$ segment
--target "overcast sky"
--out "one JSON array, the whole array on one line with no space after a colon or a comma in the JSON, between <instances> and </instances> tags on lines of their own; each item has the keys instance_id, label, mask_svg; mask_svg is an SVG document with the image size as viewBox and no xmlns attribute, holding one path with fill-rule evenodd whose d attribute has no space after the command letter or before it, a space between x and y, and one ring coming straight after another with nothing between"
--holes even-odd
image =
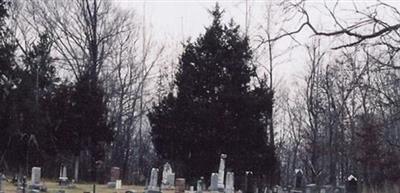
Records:
<instances>
[{"instance_id":1,"label":"overcast sky","mask_svg":"<svg viewBox=\"0 0 400 193\"><path fill-rule=\"evenodd\" d=\"M190 37L196 38L200 33L204 33L204 27L209 25L211 21L211 17L207 10L213 8L217 1L225 11L224 20L227 21L233 18L235 22L243 27L245 26L246 10L246 0L220 0L218 1L204 0L119 0L114 0L124 8L134 10L137 14L138 22L142 22L144 14L146 18L147 33L151 33L154 38L167 44L175 43L177 45L184 40L186 40ZM286 54L284 61L275 68L275 79L283 82L286 86L290 86L293 81L301 79L305 74L307 58L306 53L304 48L298 48ZM267 2L266 0L248 0L250 29L250 35L257 34L256 30L261 24L265 24L265 17ZM320 0L311 0L307 3L311 7L312 22L327 29L334 27L329 16L322 13L317 10L323 10L324 1ZM340 4L342 9L349 9L353 8L353 2L355 2L361 7L375 3L377 1L363 0L354 1L348 0L342 0ZM307 42L311 34L307 30L296 36L303 44ZM278 50L284 50L294 43L289 40L282 40L278 46ZM343 18L349 20L353 17L345 13L338 13ZM400 2L396 1L385 1L399 8ZM180 54L182 50L175 50L176 57ZM297 21L293 21L291 25L295 26ZM177 49L177 47L166 47L169 49ZM325 1L332 5L331 1ZM171 50L167 51L171 54Z\"/></svg>"}]
</instances>

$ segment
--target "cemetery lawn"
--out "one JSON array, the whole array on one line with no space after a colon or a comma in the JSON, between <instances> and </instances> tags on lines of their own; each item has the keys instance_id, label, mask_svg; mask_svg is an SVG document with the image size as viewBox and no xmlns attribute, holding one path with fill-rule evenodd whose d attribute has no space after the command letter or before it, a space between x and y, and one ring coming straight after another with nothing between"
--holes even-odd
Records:
<instances>
[{"instance_id":1,"label":"cemetery lawn","mask_svg":"<svg viewBox=\"0 0 400 193\"><path fill-rule=\"evenodd\" d=\"M131 185L129 186L123 185L121 190L117 190L109 188L108 189L106 185L100 184L102 185L96 185L96 193L125 193L126 190L136 190L137 193L142 193L144 192L144 188L143 186L139 186ZM72 189L64 189L66 193L82 193L86 191L88 192L92 192L92 189L93 185L91 184L76 184L76 188ZM59 187L57 182L50 182L48 181L45 183L48 189L47 193L56 193L57 191L63 189ZM4 191L6 192L4 193L15 193L16 191L16 187L8 182L4 182L5 187ZM169 191L166 193L173 193L174 191L169 192Z\"/></svg>"}]
</instances>

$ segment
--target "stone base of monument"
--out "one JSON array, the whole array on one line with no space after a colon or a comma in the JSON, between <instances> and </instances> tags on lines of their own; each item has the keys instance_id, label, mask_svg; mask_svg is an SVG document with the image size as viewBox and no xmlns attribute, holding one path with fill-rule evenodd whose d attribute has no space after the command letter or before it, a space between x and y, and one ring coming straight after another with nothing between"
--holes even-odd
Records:
<instances>
[{"instance_id":1,"label":"stone base of monument","mask_svg":"<svg viewBox=\"0 0 400 193\"><path fill-rule=\"evenodd\" d=\"M47 187L43 184L32 184L28 186L29 193L30 192L47 192Z\"/></svg>"},{"instance_id":2,"label":"stone base of monument","mask_svg":"<svg viewBox=\"0 0 400 193\"><path fill-rule=\"evenodd\" d=\"M59 186L67 186L71 183L70 182L67 177L60 177L58 183L59 181Z\"/></svg>"}]
</instances>

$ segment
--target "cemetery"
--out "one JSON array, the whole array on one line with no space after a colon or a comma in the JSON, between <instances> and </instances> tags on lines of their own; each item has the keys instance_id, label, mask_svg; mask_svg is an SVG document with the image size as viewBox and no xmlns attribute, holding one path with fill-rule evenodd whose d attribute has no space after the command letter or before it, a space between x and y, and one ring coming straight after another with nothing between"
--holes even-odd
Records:
<instances>
[{"instance_id":1,"label":"cemetery","mask_svg":"<svg viewBox=\"0 0 400 193\"><path fill-rule=\"evenodd\" d=\"M0 193L400 193L400 0L131 0L0 0Z\"/></svg>"},{"instance_id":2,"label":"cemetery","mask_svg":"<svg viewBox=\"0 0 400 193\"><path fill-rule=\"evenodd\" d=\"M244 181L235 181L235 176L234 172L226 170L226 162L227 154L221 154L218 173L211 173L210 184L206 184L204 177L200 177L195 184L186 184L185 178L175 178L175 174L168 162L163 165L162 176L160 180L159 176L160 170L152 167L150 177L146 186L139 186L123 184L119 176L121 170L117 167L112 167L110 173L110 181L106 184L76 184L72 181L68 181L68 177L66 171L66 166L61 166L59 182L49 181L47 182L41 178L41 168L33 166L30 181L25 176L18 180L17 184L11 184L5 175L1 175L0 188L0 193L14 192L21 193L39 193L43 192L54 193L85 193L89 192L94 193L167 193L221 193L360 193L362 187L358 183L358 179L351 174L348 178L346 184L337 186L326 185L318 186L315 184L303 184L302 170L296 170L295 182L295 186L282 187L278 185L271 187L257 187L257 185L252 179L252 172L249 171L245 173ZM236 186L235 183L241 184Z\"/></svg>"}]
</instances>

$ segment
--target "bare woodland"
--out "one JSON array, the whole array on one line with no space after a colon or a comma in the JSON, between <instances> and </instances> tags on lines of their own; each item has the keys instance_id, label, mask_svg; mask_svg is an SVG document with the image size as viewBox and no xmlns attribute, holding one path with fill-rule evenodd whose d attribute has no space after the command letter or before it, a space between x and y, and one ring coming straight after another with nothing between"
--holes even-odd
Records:
<instances>
[{"instance_id":1,"label":"bare woodland","mask_svg":"<svg viewBox=\"0 0 400 193\"><path fill-rule=\"evenodd\" d=\"M399 182L400 176L400 67L399 63L400 41L400 11L395 2L388 3L378 1L365 5L359 1L349 2L338 1L317 3L313 0L263 2L265 8L264 23L245 26L246 35L250 38L255 56L252 63L258 67L260 80L266 77L268 86L274 91L274 109L268 132L269 143L275 146L280 165L280 185L294 185L295 169L302 169L307 183L338 185L344 182L351 174L363 179L364 184L375 187ZM48 33L53 44L52 55L56 62L62 79L77 80L86 72L93 81L102 82L106 95L109 121L114 123L115 138L112 143L106 146L106 166L121 166L123 179L143 183L153 165L160 162L151 143L147 113L152 103L157 102L169 91L173 90L174 59L163 42L154 42L151 33L146 33L142 15L120 8L113 1L85 0L64 1L56 0L16 0L11 3L10 26L17 40L17 53L27 53L42 32ZM297 52L306 57L304 73L288 80L286 86L274 70L287 61L289 52ZM90 167L88 159L90 152L83 148L78 153L57 158L66 161L74 170L75 179L80 178L79 170ZM315 17L323 13L330 19L324 23L318 23ZM255 85L264 83L254 79Z\"/></svg>"}]
</instances>

